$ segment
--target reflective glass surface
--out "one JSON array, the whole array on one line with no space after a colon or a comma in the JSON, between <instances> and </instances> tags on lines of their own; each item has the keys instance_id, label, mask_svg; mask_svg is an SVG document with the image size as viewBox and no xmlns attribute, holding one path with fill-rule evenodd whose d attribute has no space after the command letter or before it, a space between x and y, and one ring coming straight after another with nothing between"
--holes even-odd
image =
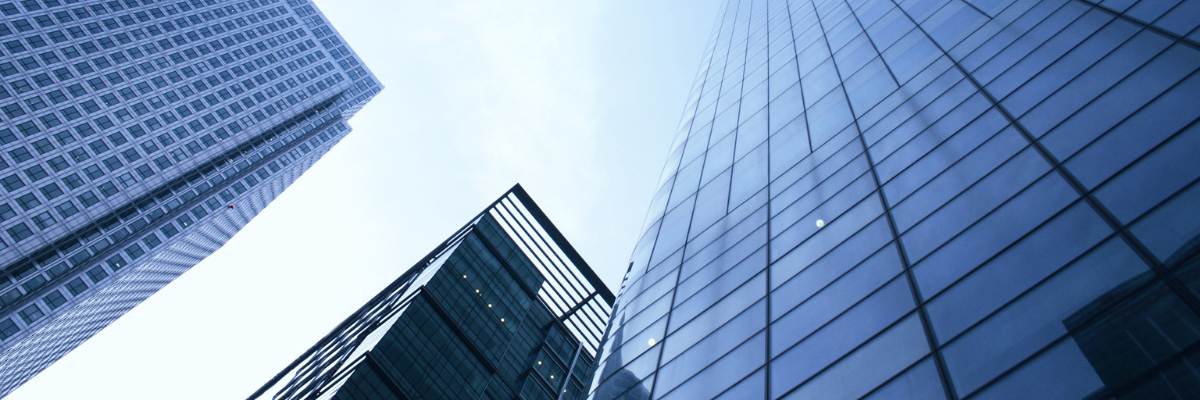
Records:
<instances>
[{"instance_id":1,"label":"reflective glass surface","mask_svg":"<svg viewBox=\"0 0 1200 400\"><path fill-rule=\"evenodd\" d=\"M720 9L664 171L619 296L591 392L591 399L730 398L849 399L936 398L955 399L1187 399L1200 397L1200 194L1200 29L1200 0L730 0Z\"/></svg>"}]
</instances>

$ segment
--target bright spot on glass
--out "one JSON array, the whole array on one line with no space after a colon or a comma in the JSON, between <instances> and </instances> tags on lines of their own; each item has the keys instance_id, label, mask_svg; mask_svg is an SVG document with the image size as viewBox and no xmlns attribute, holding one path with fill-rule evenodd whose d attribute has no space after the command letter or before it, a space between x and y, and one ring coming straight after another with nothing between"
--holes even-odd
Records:
<instances>
[{"instance_id":1,"label":"bright spot on glass","mask_svg":"<svg viewBox=\"0 0 1200 400\"><path fill-rule=\"evenodd\" d=\"M816 227L821 228L823 228L825 225L825 221L822 219L818 219L816 222Z\"/></svg>"},{"instance_id":2,"label":"bright spot on glass","mask_svg":"<svg viewBox=\"0 0 1200 400\"><path fill-rule=\"evenodd\" d=\"M653 347L656 343L655 339L651 338L648 341L648 345L651 347Z\"/></svg>"}]
</instances>

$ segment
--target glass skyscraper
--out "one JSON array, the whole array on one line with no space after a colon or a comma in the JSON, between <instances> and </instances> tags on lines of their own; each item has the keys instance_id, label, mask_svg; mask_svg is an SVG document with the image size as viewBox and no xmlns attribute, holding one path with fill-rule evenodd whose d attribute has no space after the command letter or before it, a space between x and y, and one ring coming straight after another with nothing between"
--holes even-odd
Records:
<instances>
[{"instance_id":1,"label":"glass skyscraper","mask_svg":"<svg viewBox=\"0 0 1200 400\"><path fill-rule=\"evenodd\" d=\"M595 370L595 354L615 297L521 187L517 185L423 258L258 391L250 400L332 399L339 400L472 399L583 400L585 390Z\"/></svg>"},{"instance_id":2,"label":"glass skyscraper","mask_svg":"<svg viewBox=\"0 0 1200 400\"><path fill-rule=\"evenodd\" d=\"M305 0L82 1L78 0L0 1L0 189L0 398L214 252L351 130L345 122L382 88L313 5Z\"/></svg>"},{"instance_id":3,"label":"glass skyscraper","mask_svg":"<svg viewBox=\"0 0 1200 400\"><path fill-rule=\"evenodd\" d=\"M1200 183L1200 43L1200 0L729 0L720 12L630 266L620 290L589 397L593 399L1200 399Z\"/></svg>"}]
</instances>

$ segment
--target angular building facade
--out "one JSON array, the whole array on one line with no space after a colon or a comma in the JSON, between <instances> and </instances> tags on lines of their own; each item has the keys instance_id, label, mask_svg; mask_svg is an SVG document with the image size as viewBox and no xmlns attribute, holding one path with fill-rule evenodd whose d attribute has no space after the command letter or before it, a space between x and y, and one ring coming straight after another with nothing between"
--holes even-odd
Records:
<instances>
[{"instance_id":1,"label":"angular building facade","mask_svg":"<svg viewBox=\"0 0 1200 400\"><path fill-rule=\"evenodd\" d=\"M330 399L345 400L472 399L582 400L596 368L595 355L615 297L521 187L517 185L446 240L250 397L254 400Z\"/></svg>"},{"instance_id":2,"label":"angular building facade","mask_svg":"<svg viewBox=\"0 0 1200 400\"><path fill-rule=\"evenodd\" d=\"M0 226L0 396L5 395L215 251L350 131L346 121L382 88L313 5L304 0L136 1L24 0L0 2Z\"/></svg>"},{"instance_id":3,"label":"angular building facade","mask_svg":"<svg viewBox=\"0 0 1200 400\"><path fill-rule=\"evenodd\" d=\"M721 10L641 236L618 297L589 397L593 399L897 399L1200 399L1200 245L1200 124L1200 0L729 0Z\"/></svg>"}]
</instances>

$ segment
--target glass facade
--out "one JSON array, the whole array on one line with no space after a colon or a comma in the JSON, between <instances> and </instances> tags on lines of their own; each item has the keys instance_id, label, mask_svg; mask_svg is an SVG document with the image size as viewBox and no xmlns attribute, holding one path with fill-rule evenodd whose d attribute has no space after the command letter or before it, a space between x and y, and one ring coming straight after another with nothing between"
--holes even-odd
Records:
<instances>
[{"instance_id":1,"label":"glass facade","mask_svg":"<svg viewBox=\"0 0 1200 400\"><path fill-rule=\"evenodd\" d=\"M346 121L383 88L308 0L218 0L156 1L0 0L0 184L0 370L0 398L14 389L216 250L350 131Z\"/></svg>"},{"instance_id":2,"label":"glass facade","mask_svg":"<svg viewBox=\"0 0 1200 400\"><path fill-rule=\"evenodd\" d=\"M589 399L855 399L1200 399L1200 239L1200 73L1200 0L729 0L720 12L648 216L615 305Z\"/></svg>"},{"instance_id":3,"label":"glass facade","mask_svg":"<svg viewBox=\"0 0 1200 400\"><path fill-rule=\"evenodd\" d=\"M332 399L339 400L473 399L581 400L595 370L595 355L614 297L521 187L517 185L414 266L253 395L250 400Z\"/></svg>"}]
</instances>

